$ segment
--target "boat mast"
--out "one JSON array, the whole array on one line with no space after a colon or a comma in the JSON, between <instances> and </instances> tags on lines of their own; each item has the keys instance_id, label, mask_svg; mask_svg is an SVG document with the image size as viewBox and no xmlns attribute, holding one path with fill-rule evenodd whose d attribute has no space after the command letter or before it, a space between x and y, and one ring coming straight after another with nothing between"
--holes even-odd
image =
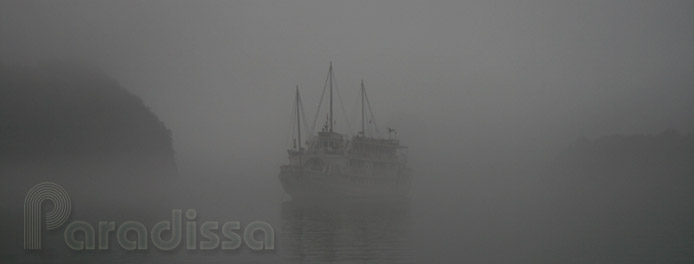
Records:
<instances>
[{"instance_id":1,"label":"boat mast","mask_svg":"<svg viewBox=\"0 0 694 264\"><path fill-rule=\"evenodd\" d=\"M332 60L330 63L329 72L330 92L330 104L329 123L330 121L329 127L329 131L332 132L333 132L333 77Z\"/></svg>"},{"instance_id":2,"label":"boat mast","mask_svg":"<svg viewBox=\"0 0 694 264\"><path fill-rule=\"evenodd\" d=\"M300 97L298 85L296 87L296 105L297 125L298 145L298 150L301 151L302 149L301 132L301 128L300 109Z\"/></svg>"},{"instance_id":3,"label":"boat mast","mask_svg":"<svg viewBox=\"0 0 694 264\"><path fill-rule=\"evenodd\" d=\"M365 93L364 82L365 81L361 80L361 124L362 130L361 132L362 136L366 137L365 132L365 118L364 97Z\"/></svg>"}]
</instances>

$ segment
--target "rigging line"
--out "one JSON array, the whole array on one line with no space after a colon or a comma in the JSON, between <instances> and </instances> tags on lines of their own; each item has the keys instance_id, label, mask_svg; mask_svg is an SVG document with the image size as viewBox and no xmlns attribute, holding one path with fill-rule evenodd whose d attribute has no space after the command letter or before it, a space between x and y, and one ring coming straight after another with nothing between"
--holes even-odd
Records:
<instances>
[{"instance_id":1,"label":"rigging line","mask_svg":"<svg viewBox=\"0 0 694 264\"><path fill-rule=\"evenodd\" d=\"M301 111L302 121L303 119L305 131L309 132L308 140L311 141L313 135L308 128L308 122L306 121L306 117L304 109L303 104L301 97L299 97L299 103Z\"/></svg>"},{"instance_id":2,"label":"rigging line","mask_svg":"<svg viewBox=\"0 0 694 264\"><path fill-rule=\"evenodd\" d=\"M327 87L330 74L328 74L328 76L326 78L323 90L321 94L321 99L320 99L318 107L315 114L314 119L311 130L310 129L310 134L313 135L315 130L315 126L318 119L317 119L319 115L321 108L322 103Z\"/></svg>"},{"instance_id":3,"label":"rigging line","mask_svg":"<svg viewBox=\"0 0 694 264\"><path fill-rule=\"evenodd\" d=\"M297 137L298 147L298 151L302 151L301 129L301 116L300 118L301 111L299 87L297 84L296 89L296 108L297 128ZM305 129L305 133L307 132Z\"/></svg>"},{"instance_id":4,"label":"rigging line","mask_svg":"<svg viewBox=\"0 0 694 264\"><path fill-rule=\"evenodd\" d=\"M376 135L380 137L381 136L375 119L375 115L373 113L370 102L369 98L365 91L364 90L365 94L364 93L366 100L370 115L371 115L371 119L373 122L374 127L376 132Z\"/></svg>"},{"instance_id":5,"label":"rigging line","mask_svg":"<svg viewBox=\"0 0 694 264\"><path fill-rule=\"evenodd\" d=\"M361 92L358 92L354 98L353 102L354 102L350 109L349 115L347 116L350 116L356 119L360 119L354 117L360 116L359 113L359 108L360 98ZM352 131L353 133L356 131Z\"/></svg>"},{"instance_id":6,"label":"rigging line","mask_svg":"<svg viewBox=\"0 0 694 264\"><path fill-rule=\"evenodd\" d=\"M338 87L337 81L334 75L334 72L331 73L333 74L332 78L334 82L334 87L337 93L340 104L343 114L344 117L346 121L347 126L349 133L353 133L349 119L346 113L345 106L343 105L345 105L343 101L340 93Z\"/></svg>"}]
</instances>

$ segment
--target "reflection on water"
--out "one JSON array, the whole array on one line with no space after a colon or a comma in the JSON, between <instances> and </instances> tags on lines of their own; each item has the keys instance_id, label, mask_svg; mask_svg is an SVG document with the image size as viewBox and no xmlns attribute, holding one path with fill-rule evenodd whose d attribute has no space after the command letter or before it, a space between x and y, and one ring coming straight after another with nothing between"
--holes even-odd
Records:
<instances>
[{"instance_id":1,"label":"reflection on water","mask_svg":"<svg viewBox=\"0 0 694 264\"><path fill-rule=\"evenodd\" d=\"M326 262L339 263L343 262L404 263L411 263L409 233L411 221L409 203L389 203L385 204L361 203L309 203L292 201L282 204L281 215L282 223L279 236L279 243L282 252L283 262L292 263L317 262Z\"/></svg>"},{"instance_id":2,"label":"reflection on water","mask_svg":"<svg viewBox=\"0 0 694 264\"><path fill-rule=\"evenodd\" d=\"M278 221L271 221L275 227L277 251L253 252L246 248L230 251L213 250L209 251L187 250L181 244L177 250L169 251L152 250L138 251L125 251L116 246L108 250L88 251L71 251L67 249L61 235L52 233L44 238L45 249L34 254L27 252L6 255L0 253L0 263L63 263L67 261L74 263L413 263L411 253L411 212L409 203L387 204L345 203L308 203L286 202L273 209L279 217Z\"/></svg>"}]
</instances>

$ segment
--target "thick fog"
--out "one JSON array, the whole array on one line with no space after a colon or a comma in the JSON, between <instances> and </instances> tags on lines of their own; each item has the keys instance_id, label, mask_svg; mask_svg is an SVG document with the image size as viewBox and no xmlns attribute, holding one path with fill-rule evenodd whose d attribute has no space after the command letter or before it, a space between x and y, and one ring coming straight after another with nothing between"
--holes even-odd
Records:
<instances>
[{"instance_id":1,"label":"thick fog","mask_svg":"<svg viewBox=\"0 0 694 264\"><path fill-rule=\"evenodd\" d=\"M95 67L146 104L171 132L181 191L179 204L200 209L233 206L257 207L254 203L235 198L227 204L228 192L259 196L257 206L281 203L286 197L277 179L279 166L286 163L294 90L298 84L310 122L317 107L329 65L332 61L343 105L336 104L337 131L353 134L357 129L360 80L364 80L380 130L395 128L402 143L408 146L409 163L415 172L413 190L415 234L429 232L435 235L423 238L424 259L434 256L482 262L536 260L546 248L551 260L596 260L566 249L591 239L570 234L583 234L582 229L562 228L560 223L572 213L587 215L579 209L556 212L556 219L544 214L562 206L551 204L563 190L583 180L557 177L552 168L571 146L611 135L645 135L639 142L670 129L690 142L694 125L694 2L688 1L535 1L61 1L3 1L0 5L0 64L10 67L37 67L54 60L78 62ZM277 212L249 209L241 218L264 218ZM579 251L592 256L610 255L597 246ZM580 178L579 166L572 162L561 170ZM630 197L641 197L618 188L595 193L617 193ZM569 197L576 208L596 202ZM526 222L538 223L535 230L521 227ZM465 255L455 249L470 248L473 252ZM610 221L595 220L595 227ZM684 152L684 165L692 152ZM630 152L620 148L615 156ZM666 162L664 172L675 166ZM620 251L606 245L606 252ZM683 173L692 176L688 166ZM429 208L442 208L430 214Z\"/></svg>"},{"instance_id":2,"label":"thick fog","mask_svg":"<svg viewBox=\"0 0 694 264\"><path fill-rule=\"evenodd\" d=\"M49 3L22 1L3 3L0 27L2 60L7 63L59 58L82 59L99 65L133 93L140 96L173 131L179 154L209 154L225 164L229 158L253 160L277 153L284 137L275 132L287 128L292 96L294 85L300 85L308 110L314 110L330 60L334 62L337 77L347 105L352 106L361 79L365 79L380 121L419 124L399 132L404 137L417 135L412 143L432 144L425 138L448 139L437 144L464 147L475 142L486 147L514 146L533 152L583 136L592 137L606 134L659 132L667 128L691 130L694 55L690 47L694 46L692 7L688 1L595 1L570 4L551 1L504 1L374 2L326 3L322 1L277 2L148 1L139 3L94 1Z\"/></svg>"}]
</instances>

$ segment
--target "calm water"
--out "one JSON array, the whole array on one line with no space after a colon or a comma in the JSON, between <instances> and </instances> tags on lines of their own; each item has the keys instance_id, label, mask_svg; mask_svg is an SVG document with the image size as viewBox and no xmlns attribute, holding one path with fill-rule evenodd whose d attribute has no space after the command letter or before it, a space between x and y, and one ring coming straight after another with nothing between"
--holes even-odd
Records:
<instances>
[{"instance_id":1,"label":"calm water","mask_svg":"<svg viewBox=\"0 0 694 264\"><path fill-rule=\"evenodd\" d=\"M547 198L550 194L522 192L523 188L489 188L501 186L519 186L513 182L465 181L466 185L447 184L443 182L419 182L413 191L411 201L397 204L304 202L291 202L281 191L273 176L260 180L224 185L225 188L209 189L210 183L196 182L199 189L180 190L181 195L171 208L157 209L148 208L146 213L111 207L97 210L83 207L83 201L75 200L71 221L82 220L92 223L106 219L120 223L124 220L140 220L149 228L156 222L170 218L170 209L197 209L197 223L208 221L240 221L243 226L251 221L264 220L275 228L276 250L257 252L244 246L236 250L185 250L185 235L177 250L166 252L155 249L147 251L125 252L111 238L112 248L106 251L74 252L67 250L61 232L48 232L44 239L44 249L40 254L21 252L21 209L9 210L3 225L14 240L6 240L0 263L301 263L449 263L453 262L490 263L693 263L694 229L691 224L694 214L685 212L676 214L683 217L663 217L669 212L647 211L616 207L598 211L599 203L590 203L583 209Z\"/></svg>"},{"instance_id":2,"label":"calm water","mask_svg":"<svg viewBox=\"0 0 694 264\"><path fill-rule=\"evenodd\" d=\"M209 252L201 251L176 250L172 252L163 252L156 250L141 252L124 252L118 248L99 252L79 253L51 249L51 247L65 247L59 237L53 234L48 237L48 244L41 254L22 254L4 258L10 262L40 262L59 263L68 260L74 263L237 263L316 263L413 263L410 233L412 227L410 203L388 204L342 203L301 203L289 201L278 205L277 218L269 220L276 230L276 250L271 251L255 252L245 248L231 251L213 250ZM183 241L180 248L185 247Z\"/></svg>"}]
</instances>

